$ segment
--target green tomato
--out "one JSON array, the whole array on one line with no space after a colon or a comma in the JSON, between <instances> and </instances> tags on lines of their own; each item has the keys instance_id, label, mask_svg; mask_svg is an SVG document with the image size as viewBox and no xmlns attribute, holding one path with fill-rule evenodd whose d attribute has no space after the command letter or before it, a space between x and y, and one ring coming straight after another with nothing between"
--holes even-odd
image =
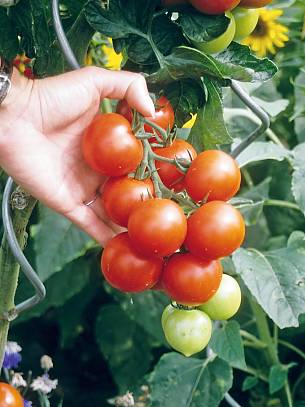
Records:
<instances>
[{"instance_id":1,"label":"green tomato","mask_svg":"<svg viewBox=\"0 0 305 407\"><path fill-rule=\"evenodd\" d=\"M239 286L236 280L232 277L228 275L223 274L221 283L215 295L211 299L204 303L199 306L199 309L203 311L208 314L211 319L216 320L226 320L230 318L236 314L240 306L241 302L241 291Z\"/></svg>"},{"instance_id":2,"label":"green tomato","mask_svg":"<svg viewBox=\"0 0 305 407\"><path fill-rule=\"evenodd\" d=\"M212 324L210 318L203 312L199 310L183 310L175 309L170 311L167 306L164 312L166 317L163 320L163 329L166 338L171 347L188 357L203 350L206 347L210 340L212 332Z\"/></svg>"},{"instance_id":3,"label":"green tomato","mask_svg":"<svg viewBox=\"0 0 305 407\"><path fill-rule=\"evenodd\" d=\"M170 315L177 309L175 308L170 304L169 304L164 310L162 314L161 322L163 330L164 330L165 324L169 315Z\"/></svg>"},{"instance_id":4,"label":"green tomato","mask_svg":"<svg viewBox=\"0 0 305 407\"><path fill-rule=\"evenodd\" d=\"M227 48L233 40L235 33L236 26L235 21L235 20L232 13L227 11L226 16L231 20L227 29L223 34L216 38L210 41L206 42L197 42L193 41L194 44L196 48L205 53L209 54L213 54L221 52Z\"/></svg>"},{"instance_id":5,"label":"green tomato","mask_svg":"<svg viewBox=\"0 0 305 407\"><path fill-rule=\"evenodd\" d=\"M247 37L253 32L257 25L259 17L259 9L249 9L238 7L232 11L236 24L236 30L234 40L241 40Z\"/></svg>"}]
</instances>

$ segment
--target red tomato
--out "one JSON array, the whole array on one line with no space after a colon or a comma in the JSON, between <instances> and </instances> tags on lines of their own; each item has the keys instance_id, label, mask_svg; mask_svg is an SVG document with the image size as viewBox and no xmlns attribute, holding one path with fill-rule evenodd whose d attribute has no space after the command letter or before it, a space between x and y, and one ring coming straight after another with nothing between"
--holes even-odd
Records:
<instances>
[{"instance_id":1,"label":"red tomato","mask_svg":"<svg viewBox=\"0 0 305 407\"><path fill-rule=\"evenodd\" d=\"M105 175L110 176L119 176L127 174L136 169L143 157L143 149L141 141L137 139L133 133L129 122L121 115L114 113L102 114L97 115L85 132L82 141L82 150L85 160L92 169Z\"/></svg>"},{"instance_id":2,"label":"red tomato","mask_svg":"<svg viewBox=\"0 0 305 407\"><path fill-rule=\"evenodd\" d=\"M234 9L240 2L240 0L189 0L190 3L196 8L203 13L208 14L222 14L226 12L227 11Z\"/></svg>"},{"instance_id":3,"label":"red tomato","mask_svg":"<svg viewBox=\"0 0 305 407\"><path fill-rule=\"evenodd\" d=\"M175 139L171 145L167 147L161 148L155 148L154 152L160 156L172 159L177 158L188 160L192 160L198 155L192 145L185 141L179 139ZM160 161L156 161L156 167L161 179L165 186L178 192L183 188L183 184L181 181L184 179L184 175L175 165L168 163Z\"/></svg>"},{"instance_id":4,"label":"red tomato","mask_svg":"<svg viewBox=\"0 0 305 407\"><path fill-rule=\"evenodd\" d=\"M189 253L177 253L171 257L165 266L161 279L163 288L169 297L179 303L190 305L199 305L203 302L208 301L216 292L220 285L222 277L222 268L221 263L217 260L203 260L196 257Z\"/></svg>"},{"instance_id":5,"label":"red tomato","mask_svg":"<svg viewBox=\"0 0 305 407\"><path fill-rule=\"evenodd\" d=\"M248 8L260 8L265 6L271 3L273 1L271 0L241 0L240 5L241 7Z\"/></svg>"},{"instance_id":6,"label":"red tomato","mask_svg":"<svg viewBox=\"0 0 305 407\"><path fill-rule=\"evenodd\" d=\"M196 201L201 201L205 199L209 201L218 200L226 201L233 197L238 191L240 187L241 177L240 169L238 167L234 159L224 152L217 150L209 150L198 155L191 164L189 169L185 177L185 186L186 190L192 199Z\"/></svg>"},{"instance_id":7,"label":"red tomato","mask_svg":"<svg viewBox=\"0 0 305 407\"><path fill-rule=\"evenodd\" d=\"M233 206L221 201L213 201L204 205L191 215L188 221L188 225L187 236L185 242L186 246L192 254L201 258L210 259L215 259L227 256L234 252L243 242L245 234L245 225L242 215Z\"/></svg>"},{"instance_id":8,"label":"red tomato","mask_svg":"<svg viewBox=\"0 0 305 407\"><path fill-rule=\"evenodd\" d=\"M154 256L163 257L171 255L180 248L185 238L187 229L187 221L183 211L178 204L168 199L152 199L138 204L129 217L128 226L128 232L131 240L135 248L144 255L149 256Z\"/></svg>"},{"instance_id":9,"label":"red tomato","mask_svg":"<svg viewBox=\"0 0 305 407\"><path fill-rule=\"evenodd\" d=\"M163 263L161 259L155 258L146 258L144 257L136 251L127 234L129 233L125 232L118 235L109 241L104 250L102 256L101 265L103 274L108 283L115 288L124 292L141 292L154 286L158 281L161 274Z\"/></svg>"},{"instance_id":10,"label":"red tomato","mask_svg":"<svg viewBox=\"0 0 305 407\"><path fill-rule=\"evenodd\" d=\"M173 109L169 101L165 96L161 96L156 102L156 109L155 118L147 117L147 119L156 124L165 130L168 130L168 127L171 130L174 124L175 118ZM133 117L132 111L125 100L123 100L118 103L116 111L120 114L124 116L131 124ZM144 128L147 133L154 133L153 129L148 125L144 125Z\"/></svg>"},{"instance_id":11,"label":"red tomato","mask_svg":"<svg viewBox=\"0 0 305 407\"><path fill-rule=\"evenodd\" d=\"M142 201L150 199L154 194L154 189L152 181L149 179L143 180L139 180L125 176L114 178L108 179L102 188L102 200L107 215L112 221L124 227L127 227L129 215L134 208L136 204Z\"/></svg>"},{"instance_id":12,"label":"red tomato","mask_svg":"<svg viewBox=\"0 0 305 407\"><path fill-rule=\"evenodd\" d=\"M0 407L23 407L24 404L23 399L18 390L9 384L1 382L0 385Z\"/></svg>"}]
</instances>

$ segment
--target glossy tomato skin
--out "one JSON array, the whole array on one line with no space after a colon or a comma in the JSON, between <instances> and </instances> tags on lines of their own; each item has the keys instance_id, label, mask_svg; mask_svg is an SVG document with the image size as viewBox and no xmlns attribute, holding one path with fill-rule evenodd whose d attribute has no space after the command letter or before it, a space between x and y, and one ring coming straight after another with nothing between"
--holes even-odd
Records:
<instances>
[{"instance_id":1,"label":"glossy tomato skin","mask_svg":"<svg viewBox=\"0 0 305 407\"><path fill-rule=\"evenodd\" d=\"M227 154L218 150L207 150L196 157L191 164L184 181L186 190L192 199L198 202L207 199L207 201L220 200L226 201L233 197L238 191L240 187L241 177L241 173L235 160Z\"/></svg>"},{"instance_id":2,"label":"glossy tomato skin","mask_svg":"<svg viewBox=\"0 0 305 407\"><path fill-rule=\"evenodd\" d=\"M206 302L200 305L198 308L208 314L211 319L216 320L227 320L234 316L237 312L240 306L241 302L241 291L239 285L235 279L229 275L223 274L223 276L219 287L215 295L210 299Z\"/></svg>"},{"instance_id":3,"label":"glossy tomato skin","mask_svg":"<svg viewBox=\"0 0 305 407\"><path fill-rule=\"evenodd\" d=\"M190 161L194 159L197 155L196 151L191 144L183 140L179 139L175 139L171 145L163 148L155 148L154 151L157 155L167 158L171 159L178 158ZM176 165L160 161L156 161L156 167L161 179L165 186L177 192L180 192L183 185L184 174L178 169Z\"/></svg>"},{"instance_id":4,"label":"glossy tomato skin","mask_svg":"<svg viewBox=\"0 0 305 407\"><path fill-rule=\"evenodd\" d=\"M128 227L128 231L131 241L136 249L145 256L152 256L163 257L171 255L180 248L185 238L187 230L187 221L183 211L179 205L168 199L151 199L138 204L129 216Z\"/></svg>"},{"instance_id":5,"label":"glossy tomato skin","mask_svg":"<svg viewBox=\"0 0 305 407\"><path fill-rule=\"evenodd\" d=\"M222 14L235 8L240 2L240 0L189 0L190 3L196 8L200 11L206 14Z\"/></svg>"},{"instance_id":6,"label":"glossy tomato skin","mask_svg":"<svg viewBox=\"0 0 305 407\"><path fill-rule=\"evenodd\" d=\"M123 177L109 178L102 188L102 199L104 208L106 213L111 220L120 226L127 227L129 215L137 204L154 196L154 189L152 181L149 179L143 180L139 180L125 176L121 176Z\"/></svg>"},{"instance_id":7,"label":"glossy tomato skin","mask_svg":"<svg viewBox=\"0 0 305 407\"><path fill-rule=\"evenodd\" d=\"M236 249L240 247L245 237L245 224L242 216L239 211L229 204L221 201L213 201L204 205L197 210L189 217L187 235L185 242L186 246L192 254L201 258L210 259L216 259L227 256L233 253Z\"/></svg>"},{"instance_id":8,"label":"glossy tomato skin","mask_svg":"<svg viewBox=\"0 0 305 407\"><path fill-rule=\"evenodd\" d=\"M248 8L260 8L265 6L271 3L273 1L271 0L241 0L240 5L241 7Z\"/></svg>"},{"instance_id":9,"label":"glossy tomato skin","mask_svg":"<svg viewBox=\"0 0 305 407\"><path fill-rule=\"evenodd\" d=\"M113 287L121 291L133 293L144 291L154 286L158 281L162 271L163 261L157 258L146 258L136 251L129 238L127 232L124 232L111 239L106 246L102 254L101 265L102 272L107 282Z\"/></svg>"},{"instance_id":10,"label":"glossy tomato skin","mask_svg":"<svg viewBox=\"0 0 305 407\"><path fill-rule=\"evenodd\" d=\"M259 17L259 10L255 9L249 9L238 7L232 11L236 24L236 28L235 33L234 40L241 40L245 38L251 34L254 30L257 25Z\"/></svg>"},{"instance_id":11,"label":"glossy tomato skin","mask_svg":"<svg viewBox=\"0 0 305 407\"><path fill-rule=\"evenodd\" d=\"M20 394L17 389L9 384L1 382L0 385L0 407L23 407L24 404L22 396Z\"/></svg>"},{"instance_id":12,"label":"glossy tomato skin","mask_svg":"<svg viewBox=\"0 0 305 407\"><path fill-rule=\"evenodd\" d=\"M175 253L168 261L164 268L161 279L164 290L169 297L179 303L186 305L190 305L197 306L211 298L216 292L221 282L222 276L222 267L220 262L216 260L209 261L200 259L189 253Z\"/></svg>"},{"instance_id":13,"label":"glossy tomato skin","mask_svg":"<svg viewBox=\"0 0 305 407\"><path fill-rule=\"evenodd\" d=\"M105 114L98 114L94 119L85 132L82 139L82 148L83 156L88 165L94 170L106 176L119 176L127 174L135 169L140 163L143 157L143 149L141 141L136 138L132 131L130 123L121 115L114 113L109 113Z\"/></svg>"},{"instance_id":14,"label":"glossy tomato skin","mask_svg":"<svg viewBox=\"0 0 305 407\"><path fill-rule=\"evenodd\" d=\"M165 130L172 129L175 119L174 111L169 100L165 96L161 96L156 102L156 109L155 118L147 117L147 119L156 124ZM124 99L118 103L116 111L120 114L124 116L132 124L133 117L132 110ZM154 133L153 129L149 125L145 124L144 128L147 133Z\"/></svg>"},{"instance_id":15,"label":"glossy tomato skin","mask_svg":"<svg viewBox=\"0 0 305 407\"><path fill-rule=\"evenodd\" d=\"M169 310L167 307L164 311L165 315L162 319L162 323L165 336L171 347L188 357L203 350L206 347L210 340L212 332L212 324L210 319L207 314L199 310L178 310L180 309Z\"/></svg>"},{"instance_id":16,"label":"glossy tomato skin","mask_svg":"<svg viewBox=\"0 0 305 407\"><path fill-rule=\"evenodd\" d=\"M198 49L207 54L214 54L219 53L225 50L230 44L233 40L235 35L236 29L236 25L235 20L231 12L226 12L226 16L231 19L226 31L218 37L210 41L204 42L199 42L193 41L194 46Z\"/></svg>"}]
</instances>

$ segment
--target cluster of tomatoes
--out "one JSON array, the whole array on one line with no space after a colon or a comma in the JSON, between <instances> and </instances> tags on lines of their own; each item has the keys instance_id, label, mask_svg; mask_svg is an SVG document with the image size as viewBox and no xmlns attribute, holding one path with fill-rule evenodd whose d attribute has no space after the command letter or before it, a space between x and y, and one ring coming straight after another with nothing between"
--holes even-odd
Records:
<instances>
[{"instance_id":1,"label":"cluster of tomatoes","mask_svg":"<svg viewBox=\"0 0 305 407\"><path fill-rule=\"evenodd\" d=\"M241 174L236 162L227 154L218 150L206 151L198 154L188 142L170 137L162 142L151 126L165 130L169 133L174 124L174 113L169 101L163 96L157 102L156 116L149 121L140 132L148 137L143 142L133 131L131 124L134 115L126 102L120 102L116 113L98 114L83 136L82 145L83 156L91 168L109 177L102 189L102 198L105 211L112 221L128 229L109 241L102 254L101 267L104 277L112 287L127 293L135 293L150 289L162 289L173 302L165 309L162 319L162 324L166 338L172 347L188 356L202 350L207 344L211 336L212 328L211 319L228 319L236 313L240 304L241 296L238 284L232 277L223 274L220 258L228 256L242 244L245 234L245 226L241 214L227 201L235 195L240 188ZM178 160L187 164L185 170L178 164ZM160 191L170 193L167 197L160 196Z\"/></svg>"},{"instance_id":2,"label":"cluster of tomatoes","mask_svg":"<svg viewBox=\"0 0 305 407\"><path fill-rule=\"evenodd\" d=\"M11 385L6 383L0 382L0 407L24 407L24 401L21 395L16 388Z\"/></svg>"},{"instance_id":3,"label":"cluster of tomatoes","mask_svg":"<svg viewBox=\"0 0 305 407\"><path fill-rule=\"evenodd\" d=\"M273 0L163 0L163 5L166 7L170 7L176 5L189 3L198 10L204 14L213 15L225 14L230 20L227 30L220 36L210 41L202 42L198 42L192 41L194 46L205 53L212 54L220 52L226 49L232 41L241 41L252 33L255 29L257 25L259 17L259 13L258 8L264 7Z\"/></svg>"}]
</instances>

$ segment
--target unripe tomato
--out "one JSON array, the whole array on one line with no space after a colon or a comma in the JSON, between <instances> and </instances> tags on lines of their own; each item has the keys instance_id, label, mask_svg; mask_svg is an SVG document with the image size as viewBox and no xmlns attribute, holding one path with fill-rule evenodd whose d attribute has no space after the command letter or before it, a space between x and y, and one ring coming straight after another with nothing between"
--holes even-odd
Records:
<instances>
[{"instance_id":1,"label":"unripe tomato","mask_svg":"<svg viewBox=\"0 0 305 407\"><path fill-rule=\"evenodd\" d=\"M207 199L207 201L220 200L226 201L233 197L238 191L240 187L241 177L240 170L235 160L227 154L218 150L209 150L199 154L193 161L187 173L184 182L186 190L190 196L195 201L201 201Z\"/></svg>"},{"instance_id":2,"label":"unripe tomato","mask_svg":"<svg viewBox=\"0 0 305 407\"><path fill-rule=\"evenodd\" d=\"M213 54L221 52L225 50L230 44L233 40L235 33L236 27L235 20L231 12L226 12L226 16L231 19L226 31L218 37L210 41L204 42L200 42L192 41L195 47L199 50L207 54Z\"/></svg>"},{"instance_id":3,"label":"unripe tomato","mask_svg":"<svg viewBox=\"0 0 305 407\"><path fill-rule=\"evenodd\" d=\"M199 259L190 253L175 253L168 261L164 268L161 279L161 283L167 295L178 303L195 306L210 299L216 292L220 284L222 276L222 267L220 262L216 260L212 261Z\"/></svg>"},{"instance_id":4,"label":"unripe tomato","mask_svg":"<svg viewBox=\"0 0 305 407\"><path fill-rule=\"evenodd\" d=\"M164 331L165 325L165 323L169 315L171 315L176 309L177 308L173 307L170 303L164 310L162 314L161 321L162 327Z\"/></svg>"},{"instance_id":5,"label":"unripe tomato","mask_svg":"<svg viewBox=\"0 0 305 407\"><path fill-rule=\"evenodd\" d=\"M212 201L202 206L192 214L188 220L187 235L185 242L186 246L192 254L201 258L210 259L215 259L227 256L233 253L243 242L245 234L245 224L242 216L239 211L229 204L221 201Z\"/></svg>"},{"instance_id":6,"label":"unripe tomato","mask_svg":"<svg viewBox=\"0 0 305 407\"><path fill-rule=\"evenodd\" d=\"M249 9L238 7L232 11L236 24L236 29L235 33L234 40L241 40L245 38L251 34L254 30L257 25L259 17L259 11L256 9Z\"/></svg>"},{"instance_id":7,"label":"unripe tomato","mask_svg":"<svg viewBox=\"0 0 305 407\"><path fill-rule=\"evenodd\" d=\"M170 102L165 96L161 96L156 102L156 109L155 118L147 117L147 119L156 124L165 130L172 129L175 119L174 111ZM133 117L132 110L128 104L125 100L121 100L117 105L116 112L120 114L126 118L132 124ZM147 133L154 133L153 128L145 123L144 128Z\"/></svg>"},{"instance_id":8,"label":"unripe tomato","mask_svg":"<svg viewBox=\"0 0 305 407\"><path fill-rule=\"evenodd\" d=\"M125 176L121 176L123 177L109 178L102 188L102 199L106 214L115 223L124 227L127 227L129 215L136 205L142 201L150 199L154 194L154 189L152 181L149 179L143 180L139 180Z\"/></svg>"},{"instance_id":9,"label":"unripe tomato","mask_svg":"<svg viewBox=\"0 0 305 407\"><path fill-rule=\"evenodd\" d=\"M237 312L240 306L241 302L241 291L239 286L236 280L232 277L228 275L224 274L221 281L220 285L215 295L210 299L206 302L199 306L199 309L203 311L208 314L211 319L216 320L226 320L234 316Z\"/></svg>"},{"instance_id":10,"label":"unripe tomato","mask_svg":"<svg viewBox=\"0 0 305 407\"><path fill-rule=\"evenodd\" d=\"M183 211L179 205L168 199L151 199L137 205L130 215L128 223L128 233L135 248L141 253L146 256L154 256L163 257L171 255L180 248L185 238L187 229L187 221Z\"/></svg>"},{"instance_id":11,"label":"unripe tomato","mask_svg":"<svg viewBox=\"0 0 305 407\"><path fill-rule=\"evenodd\" d=\"M206 14L222 14L236 7L240 2L240 0L189 0L190 3L196 8L200 11Z\"/></svg>"},{"instance_id":12,"label":"unripe tomato","mask_svg":"<svg viewBox=\"0 0 305 407\"><path fill-rule=\"evenodd\" d=\"M271 3L273 1L271 0L241 0L240 5L241 7L248 8L260 8L265 6Z\"/></svg>"},{"instance_id":13,"label":"unripe tomato","mask_svg":"<svg viewBox=\"0 0 305 407\"><path fill-rule=\"evenodd\" d=\"M130 123L121 115L114 113L109 113L105 114L98 114L94 119L85 132L82 141L82 150L84 158L88 165L94 170L108 176L119 176L127 174L135 169L140 163L143 157L143 149L141 141L136 138L132 131Z\"/></svg>"},{"instance_id":14,"label":"unripe tomato","mask_svg":"<svg viewBox=\"0 0 305 407\"><path fill-rule=\"evenodd\" d=\"M165 336L171 347L188 357L203 350L206 347L210 340L212 332L212 324L210 319L207 314L199 310L184 310L174 309L173 311L166 308L164 312L167 313L163 319L163 327Z\"/></svg>"},{"instance_id":15,"label":"unripe tomato","mask_svg":"<svg viewBox=\"0 0 305 407\"><path fill-rule=\"evenodd\" d=\"M24 404L22 396L20 394L17 389L9 384L1 382L0 385L0 407L23 407Z\"/></svg>"},{"instance_id":16,"label":"unripe tomato","mask_svg":"<svg viewBox=\"0 0 305 407\"><path fill-rule=\"evenodd\" d=\"M136 251L128 236L128 232L124 232L111 239L106 246L103 252L101 262L101 270L107 282L113 287L124 292L141 292L154 286L158 281L162 271L163 261L157 258L146 258Z\"/></svg>"},{"instance_id":17,"label":"unripe tomato","mask_svg":"<svg viewBox=\"0 0 305 407\"><path fill-rule=\"evenodd\" d=\"M189 161L194 159L197 155L196 151L191 144L183 140L179 139L175 139L171 145L163 148L155 148L154 151L157 155L167 158L172 159L177 158L187 160ZM183 187L182 181L184 178L184 174L178 169L176 165L160 161L156 161L156 167L158 171L160 177L165 186L179 193Z\"/></svg>"}]
</instances>

